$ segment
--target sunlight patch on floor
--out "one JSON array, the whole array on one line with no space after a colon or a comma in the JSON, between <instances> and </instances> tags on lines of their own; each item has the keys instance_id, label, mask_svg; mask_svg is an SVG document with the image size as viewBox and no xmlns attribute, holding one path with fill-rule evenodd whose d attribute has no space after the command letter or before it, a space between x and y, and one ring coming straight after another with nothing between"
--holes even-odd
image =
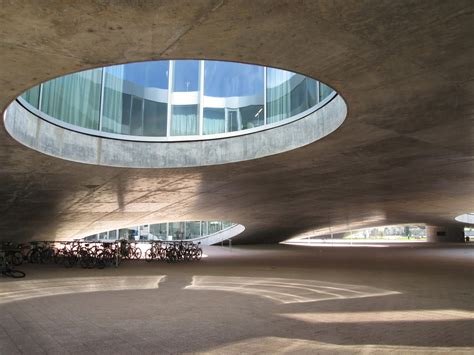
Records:
<instances>
[{"instance_id":1,"label":"sunlight patch on floor","mask_svg":"<svg viewBox=\"0 0 474 355\"><path fill-rule=\"evenodd\" d=\"M430 321L474 320L474 312L455 310L405 310L403 311L388 311L352 312L306 313L302 313L280 314L282 316L311 323L361 323L368 322L372 323L377 322L402 322L413 321L417 322Z\"/></svg>"},{"instance_id":2,"label":"sunlight patch on floor","mask_svg":"<svg viewBox=\"0 0 474 355\"><path fill-rule=\"evenodd\" d=\"M278 353L299 354L317 354L322 353L332 354L336 353L353 354L449 354L472 354L473 348L467 347L438 347L416 346L394 345L367 345L363 344L351 345L344 345L332 344L309 340L287 338L275 337L259 337L233 343L207 350L203 353L210 354L274 354Z\"/></svg>"},{"instance_id":3,"label":"sunlight patch on floor","mask_svg":"<svg viewBox=\"0 0 474 355\"><path fill-rule=\"evenodd\" d=\"M199 290L226 291L249 295L253 295L267 298L280 303L298 303L319 301L337 299L344 299L370 297L398 294L400 292L385 290L367 286L335 283L311 280L276 278L240 277L214 276L194 276L191 284L184 289Z\"/></svg>"},{"instance_id":4,"label":"sunlight patch on floor","mask_svg":"<svg viewBox=\"0 0 474 355\"><path fill-rule=\"evenodd\" d=\"M155 289L159 287L159 283L165 280L166 275L157 275L153 276L117 276L95 277L81 277L55 278L39 280L22 280L0 283L0 304L9 302L41 297L45 297L68 294L95 292L134 290Z\"/></svg>"}]
</instances>

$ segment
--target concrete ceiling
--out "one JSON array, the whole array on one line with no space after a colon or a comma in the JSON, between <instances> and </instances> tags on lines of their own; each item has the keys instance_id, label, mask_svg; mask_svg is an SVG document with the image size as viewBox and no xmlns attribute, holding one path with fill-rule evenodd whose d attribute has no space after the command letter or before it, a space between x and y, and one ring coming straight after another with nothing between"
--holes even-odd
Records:
<instances>
[{"instance_id":1,"label":"concrete ceiling","mask_svg":"<svg viewBox=\"0 0 474 355\"><path fill-rule=\"evenodd\" d=\"M410 222L441 225L452 223L454 216L474 210L474 125L473 111L474 4L471 0L435 1L282 1L143 1L139 2L101 1L32 1L2 1L0 9L0 107L2 111L22 91L45 80L79 70L124 62L168 58L205 58L243 61L293 70L316 78L333 86L344 98L348 106L348 116L344 124L333 134L311 145L283 154L247 162L202 168L151 170L112 168L74 163L46 156L22 146L0 128L0 238L5 240L62 239L78 234L162 220L191 220L208 219L229 220L244 224L247 228L239 242L276 242L304 231L331 227L362 226Z\"/></svg>"}]
</instances>

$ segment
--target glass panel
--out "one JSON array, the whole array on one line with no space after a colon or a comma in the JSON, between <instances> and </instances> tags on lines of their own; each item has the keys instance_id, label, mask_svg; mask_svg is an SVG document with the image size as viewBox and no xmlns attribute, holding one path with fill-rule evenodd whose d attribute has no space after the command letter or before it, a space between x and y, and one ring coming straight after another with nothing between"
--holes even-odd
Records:
<instances>
[{"instance_id":1,"label":"glass panel","mask_svg":"<svg viewBox=\"0 0 474 355\"><path fill-rule=\"evenodd\" d=\"M191 92L199 90L199 61L195 60L180 60L174 62L174 81L173 92Z\"/></svg>"},{"instance_id":2,"label":"glass panel","mask_svg":"<svg viewBox=\"0 0 474 355\"><path fill-rule=\"evenodd\" d=\"M138 239L139 233L138 227L133 227L135 228L129 228L129 237L128 239L133 241Z\"/></svg>"},{"instance_id":3,"label":"glass panel","mask_svg":"<svg viewBox=\"0 0 474 355\"><path fill-rule=\"evenodd\" d=\"M242 129L242 124L240 115L239 110L228 110L227 125L227 130L228 132L237 131Z\"/></svg>"},{"instance_id":4,"label":"glass panel","mask_svg":"<svg viewBox=\"0 0 474 355\"><path fill-rule=\"evenodd\" d=\"M202 236L206 236L208 233L208 222L206 221L202 221L201 224L201 234Z\"/></svg>"},{"instance_id":5,"label":"glass panel","mask_svg":"<svg viewBox=\"0 0 474 355\"><path fill-rule=\"evenodd\" d=\"M169 223L169 235L171 235L173 240L180 240L184 239L184 227L185 223L183 222L172 222L174 223Z\"/></svg>"},{"instance_id":6,"label":"glass panel","mask_svg":"<svg viewBox=\"0 0 474 355\"><path fill-rule=\"evenodd\" d=\"M125 65L123 80L127 83L124 85L133 84L143 89L150 88L163 89L168 90L169 61L151 61L149 62L131 63Z\"/></svg>"},{"instance_id":7,"label":"glass panel","mask_svg":"<svg viewBox=\"0 0 474 355\"><path fill-rule=\"evenodd\" d=\"M55 118L76 126L97 130L99 123L99 114L101 86L102 69L94 69L73 74L54 79L43 84L41 111Z\"/></svg>"},{"instance_id":8,"label":"glass panel","mask_svg":"<svg viewBox=\"0 0 474 355\"><path fill-rule=\"evenodd\" d=\"M210 134L225 133L225 109L221 108L204 108L204 119L203 134Z\"/></svg>"},{"instance_id":9,"label":"glass panel","mask_svg":"<svg viewBox=\"0 0 474 355\"><path fill-rule=\"evenodd\" d=\"M105 68L104 94L102 127L103 131L122 134L146 136L166 136L168 91L169 61L157 61L114 66Z\"/></svg>"},{"instance_id":10,"label":"glass panel","mask_svg":"<svg viewBox=\"0 0 474 355\"><path fill-rule=\"evenodd\" d=\"M264 114L263 105L250 105L239 109L241 118L242 129L247 129L260 126L264 124Z\"/></svg>"},{"instance_id":11,"label":"glass panel","mask_svg":"<svg viewBox=\"0 0 474 355\"><path fill-rule=\"evenodd\" d=\"M306 77L298 74L295 75L296 79L296 86L292 88L291 95L291 117L305 111L317 104L317 84L315 80Z\"/></svg>"},{"instance_id":12,"label":"glass panel","mask_svg":"<svg viewBox=\"0 0 474 355\"><path fill-rule=\"evenodd\" d=\"M129 117L131 118L130 123L130 131L131 135L143 135L143 110L144 112L143 103L143 99L132 96L131 116Z\"/></svg>"},{"instance_id":13,"label":"glass panel","mask_svg":"<svg viewBox=\"0 0 474 355\"><path fill-rule=\"evenodd\" d=\"M139 240L148 240L149 238L149 225L141 225L140 227L139 225L138 232Z\"/></svg>"},{"instance_id":14,"label":"glass panel","mask_svg":"<svg viewBox=\"0 0 474 355\"><path fill-rule=\"evenodd\" d=\"M117 234L116 230L112 230L108 232L108 239L111 240L116 240L117 238Z\"/></svg>"},{"instance_id":15,"label":"glass panel","mask_svg":"<svg viewBox=\"0 0 474 355\"><path fill-rule=\"evenodd\" d=\"M320 82L319 96L319 100L321 101L323 100L333 92L333 89L325 84Z\"/></svg>"},{"instance_id":16,"label":"glass panel","mask_svg":"<svg viewBox=\"0 0 474 355\"><path fill-rule=\"evenodd\" d=\"M190 135L194 135L198 134L199 125L198 120L198 105L182 105L178 106L173 106L172 113L171 131L171 135L175 136Z\"/></svg>"},{"instance_id":17,"label":"glass panel","mask_svg":"<svg viewBox=\"0 0 474 355\"><path fill-rule=\"evenodd\" d=\"M103 233L99 233L99 240L107 240L107 232L101 232Z\"/></svg>"},{"instance_id":18,"label":"glass panel","mask_svg":"<svg viewBox=\"0 0 474 355\"><path fill-rule=\"evenodd\" d=\"M167 126L167 104L148 100L144 100L144 126L143 128L146 136L166 136Z\"/></svg>"},{"instance_id":19,"label":"glass panel","mask_svg":"<svg viewBox=\"0 0 474 355\"><path fill-rule=\"evenodd\" d=\"M263 109L264 103L264 68L259 66L238 63L210 61L205 61L204 68L204 134L224 133L224 129L229 132L260 126L264 123ZM226 113L223 118L223 110L224 108ZM228 123L222 122L223 119Z\"/></svg>"},{"instance_id":20,"label":"glass panel","mask_svg":"<svg viewBox=\"0 0 474 355\"><path fill-rule=\"evenodd\" d=\"M39 106L39 102L40 86L36 86L32 88L23 93L24 94L20 96L31 105L36 108L40 107Z\"/></svg>"},{"instance_id":21,"label":"glass panel","mask_svg":"<svg viewBox=\"0 0 474 355\"><path fill-rule=\"evenodd\" d=\"M317 85L316 81L301 75L286 71L277 69L267 68L267 123L273 123L291 117L307 110L317 104L317 95L316 91Z\"/></svg>"},{"instance_id":22,"label":"glass panel","mask_svg":"<svg viewBox=\"0 0 474 355\"><path fill-rule=\"evenodd\" d=\"M154 224L150 225L150 229L151 239L167 240L167 223L160 223L158 224Z\"/></svg>"},{"instance_id":23,"label":"glass panel","mask_svg":"<svg viewBox=\"0 0 474 355\"><path fill-rule=\"evenodd\" d=\"M129 237L129 233L130 233L128 229L119 229L119 239L128 239Z\"/></svg>"},{"instance_id":24,"label":"glass panel","mask_svg":"<svg viewBox=\"0 0 474 355\"><path fill-rule=\"evenodd\" d=\"M219 221L210 221L209 224L208 230L209 234L212 234L217 232L221 230L222 228L222 223Z\"/></svg>"},{"instance_id":25,"label":"glass panel","mask_svg":"<svg viewBox=\"0 0 474 355\"><path fill-rule=\"evenodd\" d=\"M191 239L198 238L200 235L200 222L198 221L192 221L190 222L186 222L186 235L185 239Z\"/></svg>"},{"instance_id":26,"label":"glass panel","mask_svg":"<svg viewBox=\"0 0 474 355\"><path fill-rule=\"evenodd\" d=\"M233 224L234 223L228 222L223 222L223 229L225 229L231 227Z\"/></svg>"}]
</instances>

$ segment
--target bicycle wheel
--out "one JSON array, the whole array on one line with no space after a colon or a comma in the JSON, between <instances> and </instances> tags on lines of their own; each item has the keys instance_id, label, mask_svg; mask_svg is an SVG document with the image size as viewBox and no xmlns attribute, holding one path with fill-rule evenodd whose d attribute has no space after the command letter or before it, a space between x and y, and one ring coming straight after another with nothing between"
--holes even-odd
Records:
<instances>
[{"instance_id":1,"label":"bicycle wheel","mask_svg":"<svg viewBox=\"0 0 474 355\"><path fill-rule=\"evenodd\" d=\"M23 257L21 253L19 252L15 252L12 256L12 260L11 260L13 265L16 266L21 265L23 261Z\"/></svg>"},{"instance_id":2,"label":"bicycle wheel","mask_svg":"<svg viewBox=\"0 0 474 355\"><path fill-rule=\"evenodd\" d=\"M17 278L21 278L25 277L26 274L23 272L19 270L9 269L10 270L6 270L2 271L2 274L8 277Z\"/></svg>"},{"instance_id":3,"label":"bicycle wheel","mask_svg":"<svg viewBox=\"0 0 474 355\"><path fill-rule=\"evenodd\" d=\"M54 251L51 249L46 249L42 251L40 256L42 264L43 263L51 263L54 259Z\"/></svg>"},{"instance_id":4,"label":"bicycle wheel","mask_svg":"<svg viewBox=\"0 0 474 355\"><path fill-rule=\"evenodd\" d=\"M196 260L199 260L197 261L201 260L202 256L203 253L201 248L199 248L196 251L195 256Z\"/></svg>"},{"instance_id":5,"label":"bicycle wheel","mask_svg":"<svg viewBox=\"0 0 474 355\"><path fill-rule=\"evenodd\" d=\"M142 253L141 249L137 248L134 251L134 259L139 260L141 259L142 255Z\"/></svg>"},{"instance_id":6,"label":"bicycle wheel","mask_svg":"<svg viewBox=\"0 0 474 355\"><path fill-rule=\"evenodd\" d=\"M72 254L67 254L64 260L64 265L66 268L70 268L76 265L78 261L78 257L76 255Z\"/></svg>"},{"instance_id":7,"label":"bicycle wheel","mask_svg":"<svg viewBox=\"0 0 474 355\"><path fill-rule=\"evenodd\" d=\"M31 251L28 254L28 258L29 262L35 264L39 264L41 261L41 254L39 250L36 249Z\"/></svg>"},{"instance_id":8,"label":"bicycle wheel","mask_svg":"<svg viewBox=\"0 0 474 355\"><path fill-rule=\"evenodd\" d=\"M153 261L156 257L154 253L153 254L152 249L148 249L147 251L146 249L145 255L145 259L148 263L149 262Z\"/></svg>"}]
</instances>

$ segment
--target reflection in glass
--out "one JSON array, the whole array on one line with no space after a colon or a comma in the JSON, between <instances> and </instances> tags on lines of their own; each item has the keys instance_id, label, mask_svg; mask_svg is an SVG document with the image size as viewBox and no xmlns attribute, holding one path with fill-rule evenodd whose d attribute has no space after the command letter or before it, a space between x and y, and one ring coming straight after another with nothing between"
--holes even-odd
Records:
<instances>
[{"instance_id":1,"label":"reflection in glass","mask_svg":"<svg viewBox=\"0 0 474 355\"><path fill-rule=\"evenodd\" d=\"M208 222L206 221L201 221L201 235L204 236L209 234L208 231Z\"/></svg>"},{"instance_id":2,"label":"reflection in glass","mask_svg":"<svg viewBox=\"0 0 474 355\"><path fill-rule=\"evenodd\" d=\"M174 223L169 223L169 235L173 237L172 238L176 240L180 240L184 239L184 227L185 223L183 222L172 222Z\"/></svg>"},{"instance_id":3,"label":"reflection in glass","mask_svg":"<svg viewBox=\"0 0 474 355\"><path fill-rule=\"evenodd\" d=\"M92 129L99 130L99 116L101 85L101 69L94 69L68 75L51 80L43 84L42 91L41 111L53 117L76 126Z\"/></svg>"},{"instance_id":4,"label":"reflection in glass","mask_svg":"<svg viewBox=\"0 0 474 355\"><path fill-rule=\"evenodd\" d=\"M261 95L263 99L264 82L264 68L260 66L238 63L214 61L205 61L205 70L204 95L212 97L240 97Z\"/></svg>"},{"instance_id":5,"label":"reflection in glass","mask_svg":"<svg viewBox=\"0 0 474 355\"><path fill-rule=\"evenodd\" d=\"M127 239L129 238L129 234L130 234L128 229L126 228L124 229L119 229L119 239Z\"/></svg>"},{"instance_id":6,"label":"reflection in glass","mask_svg":"<svg viewBox=\"0 0 474 355\"><path fill-rule=\"evenodd\" d=\"M230 222L223 221L222 224L222 228L225 229L231 227L233 224Z\"/></svg>"},{"instance_id":7,"label":"reflection in glass","mask_svg":"<svg viewBox=\"0 0 474 355\"><path fill-rule=\"evenodd\" d=\"M28 90L20 96L24 99L31 105L36 108L39 108L39 102L40 90L40 86L36 86Z\"/></svg>"},{"instance_id":8,"label":"reflection in glass","mask_svg":"<svg viewBox=\"0 0 474 355\"><path fill-rule=\"evenodd\" d=\"M199 61L193 60L174 61L173 102L171 121L171 135L176 136L195 135L199 134L199 108L198 104L199 76Z\"/></svg>"},{"instance_id":9,"label":"reflection in glass","mask_svg":"<svg viewBox=\"0 0 474 355\"><path fill-rule=\"evenodd\" d=\"M198 105L183 105L179 106L173 106L172 114L171 131L171 135L175 136L196 135L199 133L198 130L199 125L198 118Z\"/></svg>"},{"instance_id":10,"label":"reflection in glass","mask_svg":"<svg viewBox=\"0 0 474 355\"><path fill-rule=\"evenodd\" d=\"M102 129L107 132L132 135L147 136L166 136L169 68L169 61L159 61L112 66L104 69L104 91Z\"/></svg>"},{"instance_id":11,"label":"reflection in glass","mask_svg":"<svg viewBox=\"0 0 474 355\"><path fill-rule=\"evenodd\" d=\"M328 86L323 83L320 82L319 89L319 101L321 101L323 100L331 94L334 90Z\"/></svg>"},{"instance_id":12,"label":"reflection in glass","mask_svg":"<svg viewBox=\"0 0 474 355\"><path fill-rule=\"evenodd\" d=\"M151 224L150 227L150 234L155 237L154 239L166 240L168 235L167 232L167 223L160 223L156 224Z\"/></svg>"},{"instance_id":13,"label":"reflection in glass","mask_svg":"<svg viewBox=\"0 0 474 355\"><path fill-rule=\"evenodd\" d=\"M204 123L203 134L212 134L236 131L261 126L264 122L264 68L259 66L238 63L211 61L205 61L204 66L204 96L203 100L204 110Z\"/></svg>"},{"instance_id":14,"label":"reflection in glass","mask_svg":"<svg viewBox=\"0 0 474 355\"><path fill-rule=\"evenodd\" d=\"M191 222L186 222L186 227L185 225L186 232L185 239L191 239L198 238L200 235L200 222L198 221L189 221Z\"/></svg>"},{"instance_id":15,"label":"reflection in glass","mask_svg":"<svg viewBox=\"0 0 474 355\"><path fill-rule=\"evenodd\" d=\"M108 233L106 232L101 232L103 233L99 233L99 240L106 240L108 239L107 236Z\"/></svg>"},{"instance_id":16,"label":"reflection in glass","mask_svg":"<svg viewBox=\"0 0 474 355\"><path fill-rule=\"evenodd\" d=\"M208 227L208 233L211 234L215 233L221 230L222 230L222 222L220 221L210 221Z\"/></svg>"},{"instance_id":17,"label":"reflection in glass","mask_svg":"<svg viewBox=\"0 0 474 355\"><path fill-rule=\"evenodd\" d=\"M317 91L317 81L304 76L286 71L277 69L267 68L267 123L273 123L291 117L305 111L318 103Z\"/></svg>"},{"instance_id":18,"label":"reflection in glass","mask_svg":"<svg viewBox=\"0 0 474 355\"><path fill-rule=\"evenodd\" d=\"M212 61L177 60L133 63L80 72L52 80L31 89L20 95L25 101L52 117L77 126L117 134L152 137L210 135L221 134L249 129L291 118L308 111L333 93L331 88L310 78L288 71L240 63Z\"/></svg>"},{"instance_id":19,"label":"reflection in glass","mask_svg":"<svg viewBox=\"0 0 474 355\"><path fill-rule=\"evenodd\" d=\"M116 240L117 238L117 232L116 230L112 230L108 232L108 239L111 240Z\"/></svg>"},{"instance_id":20,"label":"reflection in glass","mask_svg":"<svg viewBox=\"0 0 474 355\"><path fill-rule=\"evenodd\" d=\"M174 81L173 92L190 92L199 90L199 61L195 60L180 60L174 62Z\"/></svg>"},{"instance_id":21,"label":"reflection in glass","mask_svg":"<svg viewBox=\"0 0 474 355\"><path fill-rule=\"evenodd\" d=\"M115 230L111 230L97 234L89 235L83 239L90 241L99 240L139 240L143 241L160 240L166 241L187 240L195 239L219 232L222 230L237 225L233 223L225 221L187 221L185 222L177 222L159 223Z\"/></svg>"},{"instance_id":22,"label":"reflection in glass","mask_svg":"<svg viewBox=\"0 0 474 355\"><path fill-rule=\"evenodd\" d=\"M204 134L216 134L225 132L225 108L204 108L203 114L204 118L204 122L203 131Z\"/></svg>"}]
</instances>

